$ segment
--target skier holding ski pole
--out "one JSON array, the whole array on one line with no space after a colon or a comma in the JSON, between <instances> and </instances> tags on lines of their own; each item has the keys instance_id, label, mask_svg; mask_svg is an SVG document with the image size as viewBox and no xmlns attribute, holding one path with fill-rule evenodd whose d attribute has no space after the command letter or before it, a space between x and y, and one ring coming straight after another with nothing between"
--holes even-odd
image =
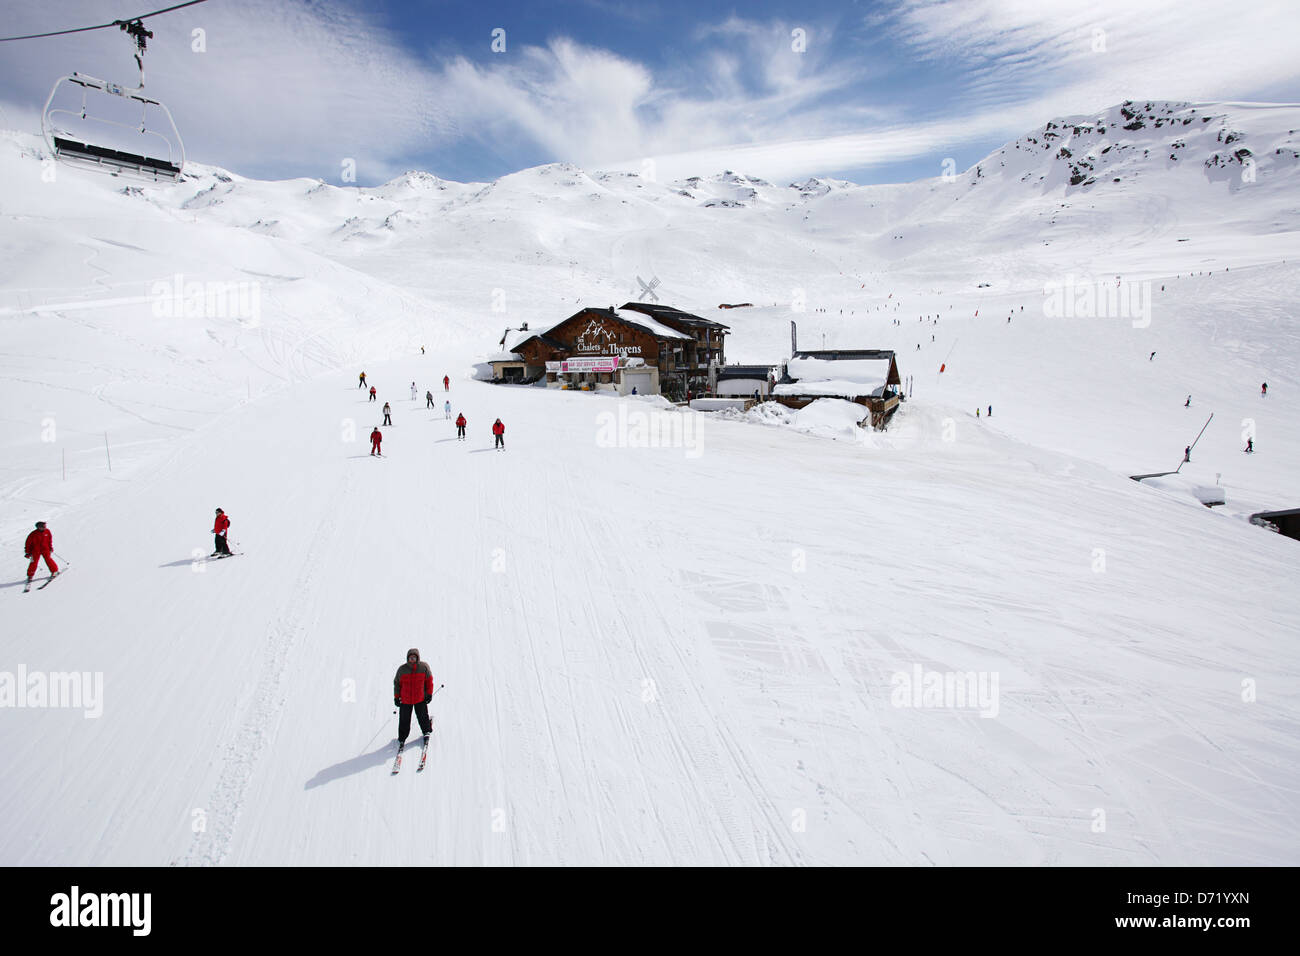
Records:
<instances>
[{"instance_id":1,"label":"skier holding ski pole","mask_svg":"<svg viewBox=\"0 0 1300 956\"><path fill-rule=\"evenodd\" d=\"M53 558L52 533L46 526L46 522L38 520L35 524L35 529L28 535L25 541L25 557L30 559L27 575L28 587L31 584L39 561L43 559L51 576L51 581L59 572L59 567Z\"/></svg>"},{"instance_id":2,"label":"skier holding ski pole","mask_svg":"<svg viewBox=\"0 0 1300 956\"><path fill-rule=\"evenodd\" d=\"M231 556L227 538L230 521L221 508L217 507L215 513L215 518L213 532L215 539L215 546L214 551L210 557L218 557Z\"/></svg>"},{"instance_id":3,"label":"skier holding ski pole","mask_svg":"<svg viewBox=\"0 0 1300 956\"><path fill-rule=\"evenodd\" d=\"M431 720L428 714L428 707L434 692L431 670L428 664L420 660L418 648L412 648L407 651L406 661L396 672L393 685L394 704L399 714L398 743L397 753L392 773L397 774L400 769L403 749L410 730L411 715L413 709L419 723L423 739L421 757L417 772L423 769L427 757L429 737L432 730Z\"/></svg>"}]
</instances>

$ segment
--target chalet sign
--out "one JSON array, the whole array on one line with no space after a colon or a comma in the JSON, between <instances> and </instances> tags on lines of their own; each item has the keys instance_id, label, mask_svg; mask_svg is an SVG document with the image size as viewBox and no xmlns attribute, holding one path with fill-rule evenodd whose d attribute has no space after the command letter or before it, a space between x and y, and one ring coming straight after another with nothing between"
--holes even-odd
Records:
<instances>
[{"instance_id":1,"label":"chalet sign","mask_svg":"<svg viewBox=\"0 0 1300 956\"><path fill-rule=\"evenodd\" d=\"M563 373L579 373L612 372L618 368L619 356L586 356L564 360L559 363L560 367L559 371Z\"/></svg>"},{"instance_id":2,"label":"chalet sign","mask_svg":"<svg viewBox=\"0 0 1300 956\"><path fill-rule=\"evenodd\" d=\"M581 353L614 353L624 355L639 355L642 351L641 345L615 345L615 334L607 329L603 321L593 318L578 336L574 344L574 351Z\"/></svg>"}]
</instances>

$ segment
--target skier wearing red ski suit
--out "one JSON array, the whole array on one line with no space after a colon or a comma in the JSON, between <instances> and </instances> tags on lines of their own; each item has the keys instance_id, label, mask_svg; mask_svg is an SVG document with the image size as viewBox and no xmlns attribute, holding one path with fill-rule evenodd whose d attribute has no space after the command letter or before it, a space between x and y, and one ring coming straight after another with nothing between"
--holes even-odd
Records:
<instances>
[{"instance_id":1,"label":"skier wearing red ski suit","mask_svg":"<svg viewBox=\"0 0 1300 956\"><path fill-rule=\"evenodd\" d=\"M418 648L410 648L407 653L407 661L397 671L393 682L394 704L399 710L399 743L403 744L409 735L412 709L414 710L423 735L428 735L432 728L427 708L433 693L433 681L429 664L420 660Z\"/></svg>"},{"instance_id":2,"label":"skier wearing red ski suit","mask_svg":"<svg viewBox=\"0 0 1300 956\"><path fill-rule=\"evenodd\" d=\"M230 525L230 521L221 508L217 507L213 531L215 538L214 555L220 554L231 555L227 539L227 535Z\"/></svg>"},{"instance_id":3,"label":"skier wearing red ski suit","mask_svg":"<svg viewBox=\"0 0 1300 956\"><path fill-rule=\"evenodd\" d=\"M504 448L504 426L500 419L497 419L492 427L492 432L495 437L495 443L494 447Z\"/></svg>"},{"instance_id":4,"label":"skier wearing red ski suit","mask_svg":"<svg viewBox=\"0 0 1300 956\"><path fill-rule=\"evenodd\" d=\"M463 439L466 437L465 432L467 421L462 413L457 418L455 422L457 429L457 435L458 439Z\"/></svg>"},{"instance_id":5,"label":"skier wearing red ski suit","mask_svg":"<svg viewBox=\"0 0 1300 956\"><path fill-rule=\"evenodd\" d=\"M27 537L25 543L25 557L30 559L27 575L28 582L32 580L39 562L43 558L51 575L57 574L59 569L52 557L52 533L46 526L45 522L41 521L36 523L35 529Z\"/></svg>"},{"instance_id":6,"label":"skier wearing red ski suit","mask_svg":"<svg viewBox=\"0 0 1300 956\"><path fill-rule=\"evenodd\" d=\"M380 449L382 438L382 434L377 426L372 432L371 436L372 446L371 455L378 455L382 456Z\"/></svg>"}]
</instances>

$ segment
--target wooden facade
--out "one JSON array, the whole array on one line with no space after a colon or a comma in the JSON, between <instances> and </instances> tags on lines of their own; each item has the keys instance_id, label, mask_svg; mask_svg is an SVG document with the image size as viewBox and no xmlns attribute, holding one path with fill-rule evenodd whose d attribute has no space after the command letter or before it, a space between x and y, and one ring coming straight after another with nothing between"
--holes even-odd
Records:
<instances>
[{"instance_id":1,"label":"wooden facade","mask_svg":"<svg viewBox=\"0 0 1300 956\"><path fill-rule=\"evenodd\" d=\"M646 367L657 369L657 388L671 400L685 400L688 391L696 395L706 392L709 362L722 360L725 326L672 308L629 303L621 309L586 307L542 333L536 333L516 343L512 350L524 364L526 375L545 373L549 384L561 376L546 364L587 357L617 356L628 361L641 360ZM579 375L583 385L604 388L616 388L619 372L601 371Z\"/></svg>"},{"instance_id":2,"label":"wooden facade","mask_svg":"<svg viewBox=\"0 0 1300 956\"><path fill-rule=\"evenodd\" d=\"M689 340L674 350L673 380L672 391L683 399L688 394L696 397L706 394L710 388L709 373L710 366L725 364L725 337L729 332L729 326L671 307L628 301L620 309L639 312L672 329L689 336Z\"/></svg>"}]
</instances>

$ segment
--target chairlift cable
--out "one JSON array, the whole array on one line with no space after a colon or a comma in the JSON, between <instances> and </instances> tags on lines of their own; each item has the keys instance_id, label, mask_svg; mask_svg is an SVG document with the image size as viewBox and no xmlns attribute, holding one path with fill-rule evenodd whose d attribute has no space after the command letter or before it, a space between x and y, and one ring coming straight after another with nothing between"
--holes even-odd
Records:
<instances>
[{"instance_id":1,"label":"chairlift cable","mask_svg":"<svg viewBox=\"0 0 1300 956\"><path fill-rule=\"evenodd\" d=\"M0 42L5 42L50 37L115 27L126 29L128 24L137 23L145 19L183 8L206 2L206 0L188 0L190 1L135 17L116 20L110 23L32 35L0 38Z\"/></svg>"}]
</instances>

